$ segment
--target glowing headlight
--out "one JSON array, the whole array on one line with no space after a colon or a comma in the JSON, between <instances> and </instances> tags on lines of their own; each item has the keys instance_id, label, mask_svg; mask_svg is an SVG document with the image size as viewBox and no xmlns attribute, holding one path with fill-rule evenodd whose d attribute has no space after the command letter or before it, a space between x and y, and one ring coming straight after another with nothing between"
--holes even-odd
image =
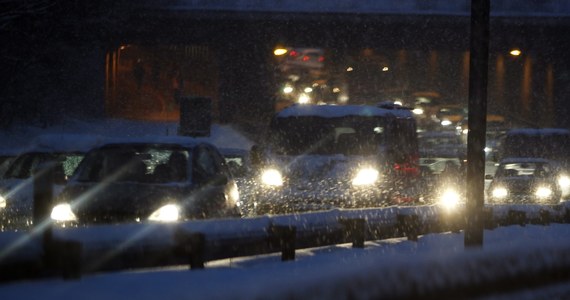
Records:
<instances>
[{"instance_id":1,"label":"glowing headlight","mask_svg":"<svg viewBox=\"0 0 570 300\"><path fill-rule=\"evenodd\" d=\"M281 174L278 170L274 169L268 169L264 171L263 172L261 178L261 182L266 185L273 186L282 186L283 184L283 179Z\"/></svg>"},{"instance_id":2,"label":"glowing headlight","mask_svg":"<svg viewBox=\"0 0 570 300\"><path fill-rule=\"evenodd\" d=\"M180 214L180 208L176 205L172 204L168 204L161 207L159 209L152 213L148 219L151 221L168 222L173 222L179 220Z\"/></svg>"},{"instance_id":3,"label":"glowing headlight","mask_svg":"<svg viewBox=\"0 0 570 300\"><path fill-rule=\"evenodd\" d=\"M453 209L454 208L458 205L460 198L460 196L458 192L453 189L446 189L442 195L440 196L439 203L445 207L449 209Z\"/></svg>"},{"instance_id":4,"label":"glowing headlight","mask_svg":"<svg viewBox=\"0 0 570 300\"><path fill-rule=\"evenodd\" d=\"M448 126L452 124L452 122L448 120L443 120L442 122L441 120L441 125L444 126Z\"/></svg>"},{"instance_id":5,"label":"glowing headlight","mask_svg":"<svg viewBox=\"0 0 570 300\"><path fill-rule=\"evenodd\" d=\"M364 185L369 185L373 184L377 181L379 177L379 173L376 169L370 168L364 168L366 169L361 169L353 179L352 184L357 186Z\"/></svg>"},{"instance_id":6,"label":"glowing headlight","mask_svg":"<svg viewBox=\"0 0 570 300\"><path fill-rule=\"evenodd\" d=\"M562 175L558 178L558 182L561 188L565 188L570 187L570 177L569 177L566 175Z\"/></svg>"},{"instance_id":7,"label":"glowing headlight","mask_svg":"<svg viewBox=\"0 0 570 300\"><path fill-rule=\"evenodd\" d=\"M0 196L0 209L5 208L6 206L6 200L1 194Z\"/></svg>"},{"instance_id":8,"label":"glowing headlight","mask_svg":"<svg viewBox=\"0 0 570 300\"><path fill-rule=\"evenodd\" d=\"M50 216L52 220L60 222L73 221L77 219L74 213L72 212L70 204L66 203L62 203L53 207L52 211Z\"/></svg>"},{"instance_id":9,"label":"glowing headlight","mask_svg":"<svg viewBox=\"0 0 570 300\"><path fill-rule=\"evenodd\" d=\"M535 196L539 198L547 198L551 196L552 192L552 191L549 187L541 186L542 187L538 187L535 192Z\"/></svg>"},{"instance_id":10,"label":"glowing headlight","mask_svg":"<svg viewBox=\"0 0 570 300\"><path fill-rule=\"evenodd\" d=\"M413 113L417 115L420 115L424 113L424 110L420 108L416 108L412 110Z\"/></svg>"},{"instance_id":11,"label":"glowing headlight","mask_svg":"<svg viewBox=\"0 0 570 300\"><path fill-rule=\"evenodd\" d=\"M508 191L506 188L502 187L495 187L492 192L492 196L495 198L504 198L508 195Z\"/></svg>"}]
</instances>

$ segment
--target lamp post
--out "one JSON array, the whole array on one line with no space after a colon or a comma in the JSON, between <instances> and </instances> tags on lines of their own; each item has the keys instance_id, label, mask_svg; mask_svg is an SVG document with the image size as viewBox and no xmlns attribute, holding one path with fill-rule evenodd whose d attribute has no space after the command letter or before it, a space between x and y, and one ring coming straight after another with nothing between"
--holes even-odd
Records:
<instances>
[{"instance_id":1,"label":"lamp post","mask_svg":"<svg viewBox=\"0 0 570 300\"><path fill-rule=\"evenodd\" d=\"M471 0L471 7L470 62L469 81L468 126L470 130L468 137L467 154L467 226L465 232L464 243L465 247L481 247L483 243L484 174L485 160L484 146L485 146L488 68L489 46L489 28L490 0Z\"/></svg>"}]
</instances>

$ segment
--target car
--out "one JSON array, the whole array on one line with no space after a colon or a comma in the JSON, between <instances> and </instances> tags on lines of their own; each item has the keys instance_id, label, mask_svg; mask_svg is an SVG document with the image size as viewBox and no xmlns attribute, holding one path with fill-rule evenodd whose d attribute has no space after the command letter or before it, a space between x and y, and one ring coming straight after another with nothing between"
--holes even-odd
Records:
<instances>
[{"instance_id":1,"label":"car","mask_svg":"<svg viewBox=\"0 0 570 300\"><path fill-rule=\"evenodd\" d=\"M198 142L190 137L145 137L109 142L90 151L62 192L56 199L50 218L58 224L81 225L104 223L108 224L138 222L172 222L193 219L236 217L241 216L238 206L239 194L236 184L223 157L214 145L204 142Z\"/></svg>"},{"instance_id":2,"label":"car","mask_svg":"<svg viewBox=\"0 0 570 300\"><path fill-rule=\"evenodd\" d=\"M487 192L488 204L499 204L508 203L525 204L529 203L542 204L558 204L561 199L561 191L558 182L558 177L554 167L549 160L540 158L504 158L500 163Z\"/></svg>"},{"instance_id":3,"label":"car","mask_svg":"<svg viewBox=\"0 0 570 300\"><path fill-rule=\"evenodd\" d=\"M447 129L455 131L456 125L467 116L467 110L464 106L456 104L449 104L440 106L436 113L432 117L433 120L437 122L441 125L441 129Z\"/></svg>"},{"instance_id":4,"label":"car","mask_svg":"<svg viewBox=\"0 0 570 300\"><path fill-rule=\"evenodd\" d=\"M365 105L296 105L284 109L272 119L267 138L268 143L252 149L252 164L257 167L256 181L255 206L257 214L293 213L307 211L324 210L333 208L376 207L389 205L417 203L419 199L414 192L414 182L419 179L418 148L415 121L410 111L405 109L389 109Z\"/></svg>"},{"instance_id":5,"label":"car","mask_svg":"<svg viewBox=\"0 0 570 300\"><path fill-rule=\"evenodd\" d=\"M29 228L33 223L34 180L40 168L51 164L54 169L52 180L53 184L52 192L54 196L61 192L67 180L73 173L87 152L102 142L103 138L99 136L76 134L47 134L36 137L32 142L30 146L15 158L9 164L0 182L0 229L22 229Z\"/></svg>"}]
</instances>

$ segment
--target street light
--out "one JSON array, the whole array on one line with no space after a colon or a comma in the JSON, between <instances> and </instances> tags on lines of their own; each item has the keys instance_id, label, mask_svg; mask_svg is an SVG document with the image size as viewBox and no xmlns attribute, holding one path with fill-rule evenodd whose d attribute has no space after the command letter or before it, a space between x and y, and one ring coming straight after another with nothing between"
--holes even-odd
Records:
<instances>
[{"instance_id":1,"label":"street light","mask_svg":"<svg viewBox=\"0 0 570 300\"><path fill-rule=\"evenodd\" d=\"M274 51L274 55L277 56L281 56L287 53L288 51L287 49L283 48L276 48Z\"/></svg>"},{"instance_id":2,"label":"street light","mask_svg":"<svg viewBox=\"0 0 570 300\"><path fill-rule=\"evenodd\" d=\"M517 56L521 55L522 52L518 49L512 49L509 53L513 56Z\"/></svg>"}]
</instances>

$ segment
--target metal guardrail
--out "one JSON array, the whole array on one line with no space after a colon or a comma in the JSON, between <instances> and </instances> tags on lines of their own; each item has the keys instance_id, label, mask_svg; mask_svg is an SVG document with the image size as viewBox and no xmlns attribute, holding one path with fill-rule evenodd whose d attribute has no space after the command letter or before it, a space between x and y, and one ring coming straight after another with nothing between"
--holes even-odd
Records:
<instances>
[{"instance_id":1,"label":"metal guardrail","mask_svg":"<svg viewBox=\"0 0 570 300\"><path fill-rule=\"evenodd\" d=\"M414 241L422 234L452 231L458 232L465 227L464 214L459 211L451 212L434 205L427 206L374 208L366 209L336 210L309 213L237 219L201 220L173 224L141 223L63 228L51 227L29 231L0 233L0 280L5 281L26 278L39 278L49 276L61 276L67 279L79 278L85 273L187 264L192 269L203 269L206 262L221 259L281 252L282 261L295 259L295 250L344 243L352 243L353 247L364 247L365 241L401 237ZM503 205L487 206L485 212L485 228L490 229L500 226L534 224L570 223L570 205L562 204L554 206L532 205Z\"/></svg>"}]
</instances>

